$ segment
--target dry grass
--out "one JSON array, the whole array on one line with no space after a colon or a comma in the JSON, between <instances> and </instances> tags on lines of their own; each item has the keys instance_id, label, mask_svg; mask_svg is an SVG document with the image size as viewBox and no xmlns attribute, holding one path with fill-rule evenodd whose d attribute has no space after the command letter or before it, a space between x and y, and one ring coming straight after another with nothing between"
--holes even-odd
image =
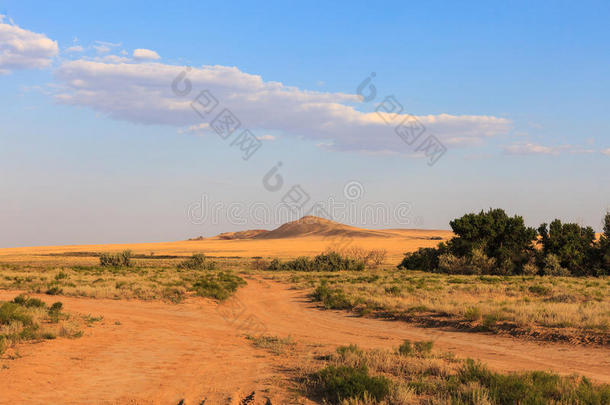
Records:
<instances>
[{"instance_id":1,"label":"dry grass","mask_svg":"<svg viewBox=\"0 0 610 405\"><path fill-rule=\"evenodd\" d=\"M178 303L191 294L219 299L223 299L234 293L237 288L244 284L242 279L225 270L235 268L235 263L229 263L218 270L181 268L185 258L165 259L132 259L133 264L129 267L116 267L100 266L97 257L47 257L46 261L37 260L33 261L28 260L18 263L0 263L0 289L23 290L33 293L44 293L52 295L78 296L92 298L162 300Z\"/></svg>"},{"instance_id":2,"label":"dry grass","mask_svg":"<svg viewBox=\"0 0 610 405\"><path fill-rule=\"evenodd\" d=\"M49 307L40 300L23 295L18 295L12 302L0 302L0 355L13 346L24 341L37 341L54 339L58 337L74 338L82 335L81 328L86 321L63 312L63 306L60 301Z\"/></svg>"},{"instance_id":3,"label":"dry grass","mask_svg":"<svg viewBox=\"0 0 610 405\"><path fill-rule=\"evenodd\" d=\"M497 404L608 404L610 400L610 385L593 385L587 380L578 376L562 377L552 373L538 372L511 373L507 374L492 372L483 365L474 361L458 359L451 354L432 351L404 353L400 350L365 350L353 345L339 347L335 352L324 356L304 357L295 360L294 378L301 391L311 398L325 403L345 405L464 404L480 405ZM408 342L415 348L419 342ZM372 388L373 392L366 391Z\"/></svg>"},{"instance_id":4,"label":"dry grass","mask_svg":"<svg viewBox=\"0 0 610 405\"><path fill-rule=\"evenodd\" d=\"M300 288L314 289L324 282L322 298L317 294L327 308L351 309L364 315L376 313L410 320L460 322L482 330L500 330L514 326L529 330L542 329L565 330L570 329L579 334L596 334L607 341L610 330L610 277L598 278L495 276L455 276L388 269L374 271L329 273L266 273L266 277L288 281Z\"/></svg>"}]
</instances>

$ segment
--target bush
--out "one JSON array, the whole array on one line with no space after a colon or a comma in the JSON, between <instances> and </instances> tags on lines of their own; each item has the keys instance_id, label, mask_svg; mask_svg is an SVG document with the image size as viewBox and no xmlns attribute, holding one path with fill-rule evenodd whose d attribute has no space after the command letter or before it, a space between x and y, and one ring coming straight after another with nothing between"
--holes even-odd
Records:
<instances>
[{"instance_id":1,"label":"bush","mask_svg":"<svg viewBox=\"0 0 610 405\"><path fill-rule=\"evenodd\" d=\"M261 258L256 258L252 261L251 265L252 269L257 270L264 270L270 267L270 263L266 261Z\"/></svg>"},{"instance_id":2,"label":"bush","mask_svg":"<svg viewBox=\"0 0 610 405\"><path fill-rule=\"evenodd\" d=\"M313 260L304 256L282 263L277 259L272 260L268 268L270 270L278 270L301 271L309 272L314 271L363 271L365 266L364 262L346 257L334 251L330 251L317 255Z\"/></svg>"},{"instance_id":3,"label":"bush","mask_svg":"<svg viewBox=\"0 0 610 405\"><path fill-rule=\"evenodd\" d=\"M317 372L312 376L319 394L326 400L333 404L340 404L343 400L352 399L363 399L367 396L376 401L382 401L390 393L390 383L388 379L382 376L373 377L368 374L368 370L366 366L361 366L357 368L345 366L336 367L331 365Z\"/></svg>"},{"instance_id":4,"label":"bush","mask_svg":"<svg viewBox=\"0 0 610 405\"><path fill-rule=\"evenodd\" d=\"M525 265L524 264L522 271L523 275L526 275L531 276L539 274L540 270L533 260L528 261Z\"/></svg>"},{"instance_id":5,"label":"bush","mask_svg":"<svg viewBox=\"0 0 610 405\"><path fill-rule=\"evenodd\" d=\"M457 378L462 384L477 383L488 391L493 403L502 404L542 404L547 403L594 404L607 404L610 400L610 386L606 385L595 387L586 378L568 377L562 377L555 374L537 371L522 373L499 374L491 371L478 362L469 359L459 368Z\"/></svg>"},{"instance_id":6,"label":"bush","mask_svg":"<svg viewBox=\"0 0 610 405\"><path fill-rule=\"evenodd\" d=\"M352 309L354 306L345 293L342 289L338 288L333 289L329 287L327 282L325 279L314 291L311 296L314 301L322 302L326 309Z\"/></svg>"},{"instance_id":7,"label":"bush","mask_svg":"<svg viewBox=\"0 0 610 405\"><path fill-rule=\"evenodd\" d=\"M554 254L550 253L545 256L544 261L544 266L543 271L545 275L556 276L570 276L570 271L562 267L560 261L559 257Z\"/></svg>"},{"instance_id":8,"label":"bush","mask_svg":"<svg viewBox=\"0 0 610 405\"><path fill-rule=\"evenodd\" d=\"M186 259L177 265L177 269L200 270L212 270L216 268L216 262L212 261L208 261L204 254L193 254L191 257Z\"/></svg>"},{"instance_id":9,"label":"bush","mask_svg":"<svg viewBox=\"0 0 610 405\"><path fill-rule=\"evenodd\" d=\"M35 298L30 298L26 295L24 294L20 294L20 295L14 298L12 302L19 305L30 308L42 308L46 307L46 305L42 300Z\"/></svg>"},{"instance_id":10,"label":"bush","mask_svg":"<svg viewBox=\"0 0 610 405\"><path fill-rule=\"evenodd\" d=\"M276 258L272 260L267 268L268 270L277 271L282 270L282 264L280 260Z\"/></svg>"},{"instance_id":11,"label":"bush","mask_svg":"<svg viewBox=\"0 0 610 405\"><path fill-rule=\"evenodd\" d=\"M8 325L14 322L19 322L25 326L29 326L33 324L33 320L32 316L26 313L23 306L12 302L4 302L0 307L0 325Z\"/></svg>"},{"instance_id":12,"label":"bush","mask_svg":"<svg viewBox=\"0 0 610 405\"><path fill-rule=\"evenodd\" d=\"M477 307L474 306L472 307L467 308L464 314L465 319L472 322L473 321L477 321L481 319L482 315L482 311Z\"/></svg>"},{"instance_id":13,"label":"bush","mask_svg":"<svg viewBox=\"0 0 610 405\"><path fill-rule=\"evenodd\" d=\"M442 242L438 248L419 248L416 252L406 253L402 261L397 268L408 270L413 270L434 271L438 269L439 265L439 256L446 252L442 247L446 245Z\"/></svg>"},{"instance_id":14,"label":"bush","mask_svg":"<svg viewBox=\"0 0 610 405\"><path fill-rule=\"evenodd\" d=\"M101 266L108 267L131 267L131 258L132 254L130 250L126 250L118 253L105 253L101 254L99 260Z\"/></svg>"},{"instance_id":15,"label":"bush","mask_svg":"<svg viewBox=\"0 0 610 405\"><path fill-rule=\"evenodd\" d=\"M207 274L194 283L193 287L197 294L198 295L205 297L217 299L222 301L230 297L241 286L246 285L246 281L240 277L228 272L220 272L216 274Z\"/></svg>"},{"instance_id":16,"label":"bush","mask_svg":"<svg viewBox=\"0 0 610 405\"><path fill-rule=\"evenodd\" d=\"M438 267L439 271L449 274L472 274L472 267L468 266L466 258L458 257L452 254L443 254L439 256L439 263Z\"/></svg>"}]
</instances>

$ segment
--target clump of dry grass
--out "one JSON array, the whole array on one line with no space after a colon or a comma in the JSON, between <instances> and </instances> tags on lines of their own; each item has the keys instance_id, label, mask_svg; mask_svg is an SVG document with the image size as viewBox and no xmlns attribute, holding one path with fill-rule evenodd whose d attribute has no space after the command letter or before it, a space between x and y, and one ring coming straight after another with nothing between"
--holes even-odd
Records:
<instances>
[{"instance_id":1,"label":"clump of dry grass","mask_svg":"<svg viewBox=\"0 0 610 405\"><path fill-rule=\"evenodd\" d=\"M250 341L251 341L252 345L256 347L265 349L271 352L276 355L282 355L286 353L286 351L294 347L296 343L290 336L283 338L276 336L267 335L253 336L249 335L245 337Z\"/></svg>"}]
</instances>

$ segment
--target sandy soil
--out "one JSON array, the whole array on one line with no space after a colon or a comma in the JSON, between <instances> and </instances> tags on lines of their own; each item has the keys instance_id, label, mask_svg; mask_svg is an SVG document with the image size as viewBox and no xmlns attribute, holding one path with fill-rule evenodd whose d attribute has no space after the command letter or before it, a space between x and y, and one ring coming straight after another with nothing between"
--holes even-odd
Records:
<instances>
[{"instance_id":1,"label":"sandy soil","mask_svg":"<svg viewBox=\"0 0 610 405\"><path fill-rule=\"evenodd\" d=\"M255 403L264 403L269 397L273 404L291 403L294 396L282 371L285 360L252 346L244 335L263 333L285 337L289 335L299 342L323 345L315 350L333 350L336 345L355 343L367 348L396 347L403 339L434 340L436 348L451 351L461 357L478 358L501 371L534 369L551 370L565 374L578 373L600 382L610 383L610 348L573 346L565 344L541 344L486 334L418 328L404 323L353 317L344 312L320 310L309 302L302 291L293 290L283 284L261 280L249 280L248 285L238 292L237 297L220 305L204 299L192 298L183 304L175 305L158 302L119 301L61 297L67 310L95 316L104 315L103 321L86 330L83 338L73 340L59 339L36 344L21 345L17 350L21 358L0 361L9 368L0 368L0 404L26 403L31 404L54 403L77 404L177 404L184 399L186 404L220 404L239 403L248 394L255 391ZM11 299L17 292L1 291L0 299ZM59 297L39 296L47 301L55 300Z\"/></svg>"}]
</instances>

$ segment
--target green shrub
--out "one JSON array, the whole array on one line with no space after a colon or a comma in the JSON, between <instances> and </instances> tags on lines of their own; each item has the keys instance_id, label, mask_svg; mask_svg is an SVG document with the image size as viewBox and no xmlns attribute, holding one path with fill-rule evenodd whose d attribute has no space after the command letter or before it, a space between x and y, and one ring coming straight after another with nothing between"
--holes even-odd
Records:
<instances>
[{"instance_id":1,"label":"green shrub","mask_svg":"<svg viewBox=\"0 0 610 405\"><path fill-rule=\"evenodd\" d=\"M26 295L24 294L20 294L20 295L14 298L12 302L19 305L30 308L43 308L47 305L41 300L36 298L30 298Z\"/></svg>"},{"instance_id":2,"label":"green shrub","mask_svg":"<svg viewBox=\"0 0 610 405\"><path fill-rule=\"evenodd\" d=\"M404 340L402 344L398 347L398 353L404 356L409 356L414 354L414 349L412 344L410 340Z\"/></svg>"},{"instance_id":3,"label":"green shrub","mask_svg":"<svg viewBox=\"0 0 610 405\"><path fill-rule=\"evenodd\" d=\"M301 271L307 272L316 271L362 271L365 267L364 261L353 259L342 255L334 251L330 251L318 255L312 259L304 256L282 263L277 259L273 259L268 268L270 270L278 270Z\"/></svg>"},{"instance_id":4,"label":"green shrub","mask_svg":"<svg viewBox=\"0 0 610 405\"><path fill-rule=\"evenodd\" d=\"M12 302L4 302L0 307L0 324L7 325L13 322L20 322L23 326L28 326L33 324L33 319L31 315L27 314L23 306Z\"/></svg>"},{"instance_id":5,"label":"green shrub","mask_svg":"<svg viewBox=\"0 0 610 405\"><path fill-rule=\"evenodd\" d=\"M465 319L472 322L473 321L477 321L481 319L482 315L480 308L479 308L475 306L467 308L464 314Z\"/></svg>"},{"instance_id":6,"label":"green shrub","mask_svg":"<svg viewBox=\"0 0 610 405\"><path fill-rule=\"evenodd\" d=\"M131 258L132 254L130 250L126 250L118 253L104 253L100 255L99 260L101 266L110 267L131 267Z\"/></svg>"},{"instance_id":7,"label":"green shrub","mask_svg":"<svg viewBox=\"0 0 610 405\"><path fill-rule=\"evenodd\" d=\"M328 401L332 404L340 404L343 400L352 399L364 399L366 395L377 401L381 401L389 395L390 391L390 383L388 379L382 376L371 377L365 365L357 368L345 366L336 367L331 365L315 373L312 377L318 394Z\"/></svg>"},{"instance_id":8,"label":"green shrub","mask_svg":"<svg viewBox=\"0 0 610 405\"><path fill-rule=\"evenodd\" d=\"M60 288L56 286L50 287L52 288L47 289L45 293L48 295L59 295L63 293L63 289Z\"/></svg>"},{"instance_id":9,"label":"green shrub","mask_svg":"<svg viewBox=\"0 0 610 405\"><path fill-rule=\"evenodd\" d=\"M610 385L593 386L586 378L568 377L562 377L555 374L538 371L519 373L502 374L491 371L478 362L468 359L458 370L457 378L462 383L476 383L487 389L493 403L510 405L515 404L543 404L553 402L576 404L608 404L610 400Z\"/></svg>"},{"instance_id":10,"label":"green shrub","mask_svg":"<svg viewBox=\"0 0 610 405\"><path fill-rule=\"evenodd\" d=\"M322 302L326 309L352 309L354 305L348 298L343 290L339 288L330 288L326 280L323 280L319 286L314 291L311 296L314 301Z\"/></svg>"},{"instance_id":11,"label":"green shrub","mask_svg":"<svg viewBox=\"0 0 610 405\"><path fill-rule=\"evenodd\" d=\"M539 285L533 285L528 287L528 291L536 295L547 295L552 291L550 287L538 284Z\"/></svg>"},{"instance_id":12,"label":"green shrub","mask_svg":"<svg viewBox=\"0 0 610 405\"><path fill-rule=\"evenodd\" d=\"M431 353L433 346L434 342L432 341L416 341L418 342L414 342L414 348L417 353L423 355Z\"/></svg>"},{"instance_id":13,"label":"green shrub","mask_svg":"<svg viewBox=\"0 0 610 405\"><path fill-rule=\"evenodd\" d=\"M219 272L216 274L207 274L194 283L193 287L197 294L201 296L220 300L224 300L230 297L241 286L246 285L246 281L240 277L228 272Z\"/></svg>"},{"instance_id":14,"label":"green shrub","mask_svg":"<svg viewBox=\"0 0 610 405\"><path fill-rule=\"evenodd\" d=\"M216 262L212 261L208 261L204 254L194 254L189 258L185 259L185 260L178 264L177 268L181 269L198 270L214 270L216 267Z\"/></svg>"}]
</instances>

